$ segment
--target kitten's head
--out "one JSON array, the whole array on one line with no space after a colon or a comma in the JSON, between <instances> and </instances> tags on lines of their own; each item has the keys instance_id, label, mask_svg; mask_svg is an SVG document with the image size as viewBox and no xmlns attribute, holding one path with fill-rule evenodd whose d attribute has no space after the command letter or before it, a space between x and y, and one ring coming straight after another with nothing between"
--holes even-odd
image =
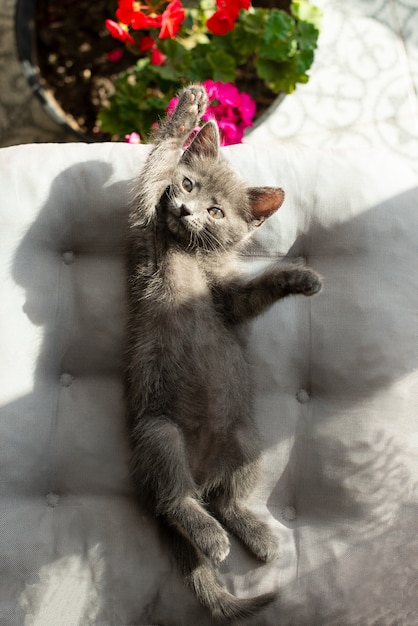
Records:
<instances>
[{"instance_id":1,"label":"kitten's head","mask_svg":"<svg viewBox=\"0 0 418 626\"><path fill-rule=\"evenodd\" d=\"M181 244L189 250L202 249L207 251L228 249L243 240L259 225L279 208L284 199L283 189L268 187L247 187L225 160L219 156L219 133L215 122L208 122L198 133L190 145L184 152L172 182L166 194L167 210L167 224L170 231Z\"/></svg>"}]
</instances>

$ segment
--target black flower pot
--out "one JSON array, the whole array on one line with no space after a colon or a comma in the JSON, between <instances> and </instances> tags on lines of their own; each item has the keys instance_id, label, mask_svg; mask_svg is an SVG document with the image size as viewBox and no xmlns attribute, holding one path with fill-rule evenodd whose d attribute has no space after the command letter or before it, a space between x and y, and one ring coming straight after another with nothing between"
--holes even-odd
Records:
<instances>
[{"instance_id":1,"label":"black flower pot","mask_svg":"<svg viewBox=\"0 0 418 626\"><path fill-rule=\"evenodd\" d=\"M102 12L96 4L96 13L88 10L88 3L66 0L16 0L15 27L18 56L25 76L33 92L50 118L63 129L80 140L89 143L112 140L113 136L101 132L94 124L94 111L91 105L94 84L99 78L105 85L103 93L111 93L115 77L133 64L132 58L128 55L113 68L107 67L102 75L103 65L101 59L119 44L110 36L104 27L105 17L112 14L112 8L105 3ZM283 99L284 94L276 95L261 88L258 92L259 98L258 105L261 112L256 119L253 128L257 127L267 119ZM250 93L256 79L251 72L240 78L239 88ZM258 0L262 6L269 3L274 7L288 8L290 0ZM64 73L65 82L71 78L73 89L69 92L62 90L62 85L56 71L62 69ZM88 43L89 49L95 53L87 59L83 54L83 48L87 42L82 37L90 38ZM61 36L56 37L60 28L54 29L55 19L64 27ZM73 74L65 74L67 63L72 63ZM49 57L54 57L61 59L55 64ZM108 38L103 37L103 28ZM84 117L89 120L84 124ZM87 71L87 77L82 77Z\"/></svg>"},{"instance_id":2,"label":"black flower pot","mask_svg":"<svg viewBox=\"0 0 418 626\"><path fill-rule=\"evenodd\" d=\"M35 96L39 101L47 115L64 130L73 135L81 141L91 143L96 142L97 140L80 131L76 123L71 120L65 113L51 94L41 84L36 56L36 29L35 25L36 21L37 0L17 0L15 14L15 33L18 58L22 65L22 69L27 81Z\"/></svg>"}]
</instances>

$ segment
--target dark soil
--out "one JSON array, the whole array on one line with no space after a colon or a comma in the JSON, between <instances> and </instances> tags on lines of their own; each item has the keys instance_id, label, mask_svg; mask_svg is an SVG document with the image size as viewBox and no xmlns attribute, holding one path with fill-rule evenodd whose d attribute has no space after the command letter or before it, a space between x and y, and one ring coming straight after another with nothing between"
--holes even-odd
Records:
<instances>
[{"instance_id":1,"label":"dark soil","mask_svg":"<svg viewBox=\"0 0 418 626\"><path fill-rule=\"evenodd\" d=\"M36 54L43 86L54 98L69 118L74 126L90 137L99 140L112 140L111 136L101 132L97 122L97 114L106 103L113 90L113 81L122 73L136 62L136 58L125 49L123 45L111 37L104 25L106 18L114 19L117 0L38 0L35 29L36 37ZM272 103L275 97L256 76L253 69L249 68L237 80L237 85L241 90L249 92L258 104L257 111L259 115ZM254 0L253 5L270 6L288 9L290 0ZM116 63L109 60L107 55L116 49L123 50L123 58Z\"/></svg>"},{"instance_id":2,"label":"dark soil","mask_svg":"<svg viewBox=\"0 0 418 626\"><path fill-rule=\"evenodd\" d=\"M108 135L102 134L96 122L98 112L109 97L115 78L135 62L135 58L125 50L123 45L112 38L104 25L105 20L114 16L116 2L105 0L38 0L38 4L35 29L36 35L36 53L42 85L55 99L68 116L72 119L81 131L98 139L111 139ZM117 48L124 50L122 60L116 63L108 60L107 54Z\"/></svg>"}]
</instances>

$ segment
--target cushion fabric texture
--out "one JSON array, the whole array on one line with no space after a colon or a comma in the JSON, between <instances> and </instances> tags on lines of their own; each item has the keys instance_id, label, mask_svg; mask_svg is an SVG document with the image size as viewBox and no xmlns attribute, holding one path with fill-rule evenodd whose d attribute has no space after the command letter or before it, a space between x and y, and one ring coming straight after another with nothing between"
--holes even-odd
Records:
<instances>
[{"instance_id":1,"label":"cushion fabric texture","mask_svg":"<svg viewBox=\"0 0 418 626\"><path fill-rule=\"evenodd\" d=\"M281 558L272 564L259 564L233 539L231 554L219 569L230 591L243 598L278 589L279 600L246 624L250 626L413 626L418 616L417 401L418 189L416 177L391 156L375 153L326 153L289 145L236 145L222 150L250 184L283 186L287 197L281 209L258 230L242 264L250 274L284 258L309 264L324 277L323 292L311 298L292 297L278 303L250 325L248 358L253 370L256 418L263 438L263 477L250 506L273 526L281 542ZM0 626L209 626L215 622L185 587L160 538L154 521L143 514L137 503L130 477L122 376L122 359L126 313L126 288L123 249L130 181L139 174L149 147L120 144L22 145L0 150Z\"/></svg>"}]
</instances>

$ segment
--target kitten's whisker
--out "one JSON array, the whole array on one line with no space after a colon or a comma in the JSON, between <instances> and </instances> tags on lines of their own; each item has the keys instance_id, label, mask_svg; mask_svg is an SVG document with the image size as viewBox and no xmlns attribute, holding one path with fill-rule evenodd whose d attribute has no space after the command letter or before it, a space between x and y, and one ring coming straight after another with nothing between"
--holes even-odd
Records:
<instances>
[{"instance_id":1,"label":"kitten's whisker","mask_svg":"<svg viewBox=\"0 0 418 626\"><path fill-rule=\"evenodd\" d=\"M226 247L224 245L214 234L209 232L203 231L205 238L210 250L217 251L226 251Z\"/></svg>"},{"instance_id":2,"label":"kitten's whisker","mask_svg":"<svg viewBox=\"0 0 418 626\"><path fill-rule=\"evenodd\" d=\"M200 240L202 244L203 249L208 252L215 250L214 244L213 243L207 233L203 230L199 233Z\"/></svg>"},{"instance_id":3,"label":"kitten's whisker","mask_svg":"<svg viewBox=\"0 0 418 626\"><path fill-rule=\"evenodd\" d=\"M192 250L198 247L198 242L196 234L193 230L190 230L189 233L189 242L187 248L187 250Z\"/></svg>"}]
</instances>

